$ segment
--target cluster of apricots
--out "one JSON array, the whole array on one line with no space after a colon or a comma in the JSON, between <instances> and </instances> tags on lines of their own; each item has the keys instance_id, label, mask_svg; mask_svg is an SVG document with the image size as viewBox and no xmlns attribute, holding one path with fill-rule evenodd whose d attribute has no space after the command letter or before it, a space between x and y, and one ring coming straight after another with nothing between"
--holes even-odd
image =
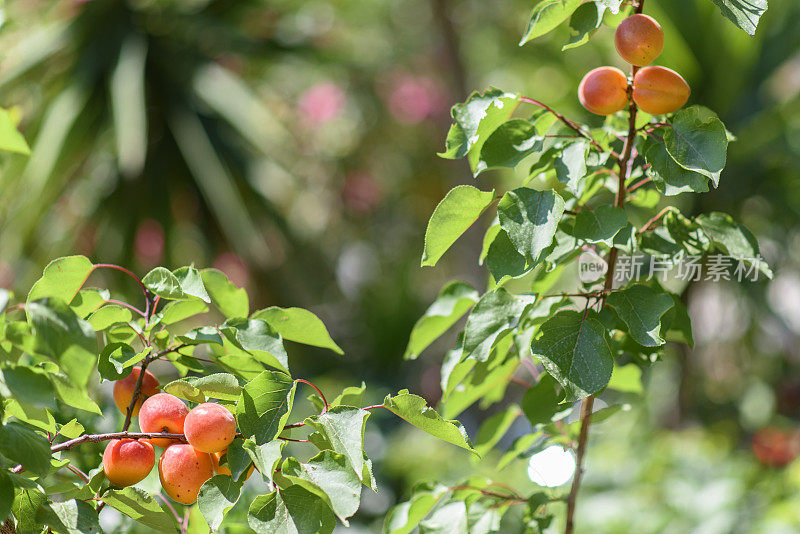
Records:
<instances>
[{"instance_id":1,"label":"cluster of apricots","mask_svg":"<svg viewBox=\"0 0 800 534\"><path fill-rule=\"evenodd\" d=\"M686 82L677 72L663 66L649 66L661 53L664 43L663 30L656 20L645 14L634 14L621 22L615 33L615 44L620 57L635 67L635 73L631 84L625 74L618 68L607 66L597 68L587 73L580 83L578 91L581 104L590 112L601 115L609 115L625 109L631 97L639 109L654 115L674 112L682 107L688 100L691 90Z\"/></svg>"},{"instance_id":2,"label":"cluster of apricots","mask_svg":"<svg viewBox=\"0 0 800 534\"><path fill-rule=\"evenodd\" d=\"M215 474L231 475L230 469L219 462L236 436L235 418L227 408L217 403L201 403L190 410L182 400L167 393L159 393L159 382L153 374L146 370L142 380L141 393L144 398L137 401L132 415L138 415L140 430L145 433L161 433L183 434L188 444L168 438L138 439L117 439L109 441L103 455L103 468L106 476L113 485L121 487L133 485L144 479L155 465L155 447L165 448L158 462L159 475L162 487L169 497L183 505L191 505L196 501L201 486ZM124 415L131 401L141 371L138 367L133 369L129 376L115 383L113 393L114 402ZM246 477L253 473L252 466Z\"/></svg>"}]
</instances>

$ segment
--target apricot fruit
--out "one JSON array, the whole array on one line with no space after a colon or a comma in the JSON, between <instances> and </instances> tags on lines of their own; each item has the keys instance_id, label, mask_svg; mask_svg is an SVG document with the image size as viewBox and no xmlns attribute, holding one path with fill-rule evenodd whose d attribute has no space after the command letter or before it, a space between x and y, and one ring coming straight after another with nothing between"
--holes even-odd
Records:
<instances>
[{"instance_id":1,"label":"apricot fruit","mask_svg":"<svg viewBox=\"0 0 800 534\"><path fill-rule=\"evenodd\" d=\"M190 505L196 502L201 486L214 475L212 456L198 450L187 444L174 444L166 448L159 460L159 476L162 487L170 498L184 505Z\"/></svg>"},{"instance_id":2,"label":"apricot fruit","mask_svg":"<svg viewBox=\"0 0 800 534\"><path fill-rule=\"evenodd\" d=\"M235 419L231 412L222 405L214 403L202 403L192 409L186 417L184 424L184 431L188 442L195 448L204 452L211 453L223 451L233 442L236 432L236 424Z\"/></svg>"},{"instance_id":3,"label":"apricot fruit","mask_svg":"<svg viewBox=\"0 0 800 534\"><path fill-rule=\"evenodd\" d=\"M640 14L635 14L621 21L615 32L615 45L620 56L629 63L635 66L645 66L653 62L660 54L663 49L664 41L663 30L657 21L648 15Z\"/></svg>"},{"instance_id":4,"label":"apricot fruit","mask_svg":"<svg viewBox=\"0 0 800 534\"><path fill-rule=\"evenodd\" d=\"M155 454L153 446L144 440L120 439L110 440L104 451L102 462L105 475L112 484L119 487L126 487L137 483L144 479L150 472L155 464Z\"/></svg>"},{"instance_id":5,"label":"apricot fruit","mask_svg":"<svg viewBox=\"0 0 800 534\"><path fill-rule=\"evenodd\" d=\"M159 393L148 398L142 405L139 416L139 423L141 431L147 433L167 432L180 434L184 434L184 422L189 411L185 404L178 398L168 393ZM149 440L154 446L167 447L178 441L166 438L154 438Z\"/></svg>"},{"instance_id":6,"label":"apricot fruit","mask_svg":"<svg viewBox=\"0 0 800 534\"><path fill-rule=\"evenodd\" d=\"M669 113L680 109L687 101L691 92L689 85L678 73L668 68L660 66L649 66L639 70L634 77L632 97L634 101L641 110L653 115Z\"/></svg>"},{"instance_id":7,"label":"apricot fruit","mask_svg":"<svg viewBox=\"0 0 800 534\"><path fill-rule=\"evenodd\" d=\"M800 455L800 433L796 430L785 430L774 427L765 427L758 430L754 435L752 439L751 445L754 456L763 464L772 467L782 467L787 465Z\"/></svg>"},{"instance_id":8,"label":"apricot fruit","mask_svg":"<svg viewBox=\"0 0 800 534\"><path fill-rule=\"evenodd\" d=\"M579 85L578 92L580 102L590 112L601 115L609 115L617 112L625 108L628 102L628 95L627 90L628 82L624 73L617 68L605 66L594 69L585 75Z\"/></svg>"},{"instance_id":9,"label":"apricot fruit","mask_svg":"<svg viewBox=\"0 0 800 534\"><path fill-rule=\"evenodd\" d=\"M117 407L124 416L133 397L133 393L141 371L141 367L134 367L129 375L125 378L115 382L113 390L113 398ZM159 383L158 379L146 369L142 380L142 384L139 398L134 406L132 416L137 416L145 399L158 393Z\"/></svg>"},{"instance_id":10,"label":"apricot fruit","mask_svg":"<svg viewBox=\"0 0 800 534\"><path fill-rule=\"evenodd\" d=\"M227 449L219 452L211 453L214 471L217 475L223 475L232 476L232 473L230 469L227 465L220 465L223 456L227 453ZM250 478L254 471L255 465L252 463L244 479L245 480Z\"/></svg>"}]
</instances>

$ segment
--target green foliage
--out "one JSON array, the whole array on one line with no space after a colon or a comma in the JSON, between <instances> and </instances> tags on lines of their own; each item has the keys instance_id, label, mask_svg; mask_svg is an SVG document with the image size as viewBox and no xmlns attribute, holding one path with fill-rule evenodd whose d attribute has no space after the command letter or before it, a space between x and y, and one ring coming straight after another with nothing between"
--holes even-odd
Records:
<instances>
[{"instance_id":1,"label":"green foliage","mask_svg":"<svg viewBox=\"0 0 800 534\"><path fill-rule=\"evenodd\" d=\"M271 307L249 314L248 295L217 271L185 267L173 270L157 267L140 280L129 270L113 265L93 264L80 255L51 262L24 302L16 303L6 291L0 316L0 344L5 354L0 361L0 483L0 513L3 519L10 513L18 532L29 532L44 524L57 532L99 532L98 506L101 502L150 530L162 532L220 530L238 502L248 496L248 522L257 532L331 532L337 518L345 525L360 507L362 486L378 489L364 446L365 425L373 409L385 408L423 430L457 446L472 450L462 425L442 418L419 397L404 391L381 404L360 409L365 386L346 388L329 405L319 397L312 398L313 414L290 424L299 380L290 376L286 340L343 352L318 316L304 309ZM70 467L71 449L87 442L111 440L107 435L88 434L82 423L70 417L74 408L99 414L96 377L112 382L129 376L135 365L145 367L157 359L172 365L179 378L162 386L162 391L192 403L218 402L233 412L241 437L236 438L219 461L232 475L218 474L201 486L195 514L173 516L173 505L160 504L148 483L122 489L110 489L96 456L91 457L95 467L84 486L64 479L61 470ZM421 325L419 350L464 314L478 294L462 282L443 294L440 312L431 311L431 323ZM145 310L113 298L108 290L82 287L96 269L113 269L135 279L144 296ZM246 473L255 467L266 484L263 496L242 491ZM304 457L284 456L284 444L291 440L319 450ZM289 438L287 434L299 426L308 430L307 439ZM210 303L222 314L208 313Z\"/></svg>"},{"instance_id":2,"label":"green foliage","mask_svg":"<svg viewBox=\"0 0 800 534\"><path fill-rule=\"evenodd\" d=\"M469 312L457 346L446 355L442 366L442 414L453 418L477 401L482 409L507 400L506 386L512 381L527 388L519 406L508 402L485 420L478 433L475 451L488 456L522 414L530 428L505 449L496 468L501 469L550 445L585 447L586 415L596 424L630 409L618 396L643 394L642 372L657 362L668 340L693 345L691 322L682 300L657 281L656 260L673 269L690 257L711 268L720 255L741 263L723 268L724 277L745 271L771 276L752 233L726 214L716 212L688 218L664 201L680 193L702 193L720 185L732 136L714 112L696 105L665 116L637 115L636 105L609 117L598 129L572 121L539 101L493 88L453 107L453 121L443 158L465 158L476 177L491 169L513 168L496 209L496 219L486 230L479 262L487 267L490 279L482 295L463 285L448 285L413 329L405 356L414 358ZM543 532L554 512L543 507L555 494L535 492L527 496L489 489L490 482L471 479L455 489L432 484L418 488L388 515L383 532L493 532ZM623 16L619 0L544 0L535 5L521 44L547 34L569 20L570 36L564 50L585 44L610 14ZM448 248L489 204L445 201L447 221L460 221L459 225L434 224L435 212L426 232L426 244L444 242ZM752 35L767 2L752 4L713 0L727 18ZM527 504L524 520L512 528L500 521L509 502ZM584 409L601 395L608 405L575 418L573 402L584 399ZM623 271L623 260L636 261L636 255L644 258L644 269ZM514 374L524 366L537 378L532 384ZM527 119L524 110L512 116L518 104L538 107Z\"/></svg>"}]
</instances>

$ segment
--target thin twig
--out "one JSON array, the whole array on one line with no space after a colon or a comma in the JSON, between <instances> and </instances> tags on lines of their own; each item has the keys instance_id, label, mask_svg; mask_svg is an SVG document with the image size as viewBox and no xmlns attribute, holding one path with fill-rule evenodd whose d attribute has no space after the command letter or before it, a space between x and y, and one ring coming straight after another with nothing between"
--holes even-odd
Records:
<instances>
[{"instance_id":1,"label":"thin twig","mask_svg":"<svg viewBox=\"0 0 800 534\"><path fill-rule=\"evenodd\" d=\"M131 310L137 313L143 317L145 316L145 313L136 307L127 303L123 301L113 299L109 299L105 301L108 304L113 304L126 307Z\"/></svg>"},{"instance_id":2,"label":"thin twig","mask_svg":"<svg viewBox=\"0 0 800 534\"><path fill-rule=\"evenodd\" d=\"M652 176L649 176L644 178L627 189L627 192L630 193L646 184L651 182L652 180Z\"/></svg>"},{"instance_id":3,"label":"thin twig","mask_svg":"<svg viewBox=\"0 0 800 534\"><path fill-rule=\"evenodd\" d=\"M524 96L520 97L520 101L536 105L544 109L555 116L559 120L569 128L576 132L579 136L589 141L590 143L601 151L605 151L605 149L591 136L587 133L576 123L542 102L532 98Z\"/></svg>"},{"instance_id":4,"label":"thin twig","mask_svg":"<svg viewBox=\"0 0 800 534\"><path fill-rule=\"evenodd\" d=\"M325 396L322 392L316 385L309 381L304 379L296 379L295 382L303 383L308 385L315 389L320 396L324 404L323 409L321 413L326 413L328 409L328 403Z\"/></svg>"},{"instance_id":5,"label":"thin twig","mask_svg":"<svg viewBox=\"0 0 800 534\"><path fill-rule=\"evenodd\" d=\"M656 215L652 218L640 229L639 229L637 233L643 233L647 231L666 214L677 209L673 206L668 206L663 209Z\"/></svg>"}]
</instances>

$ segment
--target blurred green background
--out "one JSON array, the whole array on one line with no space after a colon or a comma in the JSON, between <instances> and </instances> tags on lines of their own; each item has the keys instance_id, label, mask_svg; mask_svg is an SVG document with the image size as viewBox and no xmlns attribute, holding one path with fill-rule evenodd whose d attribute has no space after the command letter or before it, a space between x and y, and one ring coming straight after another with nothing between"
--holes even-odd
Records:
<instances>
[{"instance_id":1,"label":"blurred green background","mask_svg":"<svg viewBox=\"0 0 800 534\"><path fill-rule=\"evenodd\" d=\"M155 266L216 266L251 291L255 305L304 306L320 314L347 355L342 359L322 351L296 350L294 371L332 389L367 381L375 398L405 386L437 402L439 364L448 343L437 344L418 362L401 361L410 328L446 280L459 277L483 288L486 277L476 263L482 228L473 229L433 270L418 267L426 221L439 199L455 184L473 182L465 162L438 160L449 122L448 107L474 90L494 86L540 99L572 118L599 123L579 106L575 88L585 72L604 63L623 67L613 48L613 30L603 26L587 45L561 53L569 34L566 27L523 47L517 46L534 0L237 0L7 0L0 35L0 106L11 108L33 150L33 157L3 156L0 180L0 286L24 292L52 257L77 253L144 272ZM649 0L644 11L656 17L665 28L666 48L657 62L680 71L693 88L692 102L712 107L736 136L719 189L704 195L673 198L685 213L714 210L729 212L754 230L776 275L772 283L696 283L687 290L697 345L692 351L676 347L644 377L649 386L644 401L594 428L578 522L580 533L790 533L800 529L800 461L780 469L764 466L751 454L751 436L763 426L797 427L800 404L800 2L772 0L754 39L734 27L709 0ZM466 456L376 414L379 424L367 437L382 491L367 496L350 532L375 532L389 506L404 498L415 481L438 477L452 482L476 470L530 491L523 460L495 474L496 455L474 466ZM471 434L496 405L484 411L474 407L461 416ZM503 173L481 175L479 186L504 188ZM105 280L135 299L134 290L112 275ZM507 399L518 400L524 389L511 384Z\"/></svg>"}]
</instances>

